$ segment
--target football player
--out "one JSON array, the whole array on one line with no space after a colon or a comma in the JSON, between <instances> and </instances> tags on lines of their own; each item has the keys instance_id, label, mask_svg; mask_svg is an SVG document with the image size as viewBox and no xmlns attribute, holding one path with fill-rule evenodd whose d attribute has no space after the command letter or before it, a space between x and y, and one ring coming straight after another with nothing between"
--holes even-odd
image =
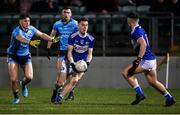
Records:
<instances>
[{"instance_id":1,"label":"football player","mask_svg":"<svg viewBox=\"0 0 180 115\"><path fill-rule=\"evenodd\" d=\"M127 18L127 22L131 29L131 41L134 48L137 54L137 58L133 61L133 63L128 65L122 72L123 77L125 78L130 85L132 87L133 87L136 93L136 99L130 104L135 105L137 104L146 98L143 91L139 84L137 79L135 76L135 74L142 73L144 73L149 84L162 94L165 98L166 100L165 102L166 106L170 106L176 103L173 97L167 90L162 83L157 80L157 75L156 68L157 64L156 63L156 59L154 54L151 49L149 44L147 35L145 31L139 24L139 16L135 13L130 13Z\"/></svg>"},{"instance_id":2,"label":"football player","mask_svg":"<svg viewBox=\"0 0 180 115\"><path fill-rule=\"evenodd\" d=\"M67 53L68 39L71 34L78 31L77 21L70 17L72 16L72 15L70 7L63 7L60 11L59 13L62 15L62 19L59 20L54 23L52 31L50 36L55 37L57 35L59 38L59 53L57 63L57 74L55 86L53 90L53 93L51 98L51 102L54 103L55 98L58 92L59 94L63 88L66 81L70 76L68 70L69 72L69 67L70 65L67 59ZM67 100L74 100L74 88L69 94L69 97L68 95ZM50 50L52 43L50 42L48 42L47 50L48 52L48 59L50 59Z\"/></svg>"},{"instance_id":3,"label":"football player","mask_svg":"<svg viewBox=\"0 0 180 115\"><path fill-rule=\"evenodd\" d=\"M27 98L28 94L27 84L32 80L33 76L33 69L31 59L31 55L29 51L29 45L34 47L37 48L37 47L40 43L40 40L31 40L34 35L36 35L45 40L53 42L57 42L57 39L53 39L55 38L49 36L46 34L41 32L37 29L34 26L30 25L30 19L29 15L23 14L21 14L19 20L19 24L13 31L11 37L10 45L7 50L7 52L8 60L7 58L8 64L8 71L9 73L12 86L13 96L14 94L13 104L15 104L19 103L20 99L18 93L19 92L18 85L18 67L21 66L23 70L25 75L23 80L20 83L20 84L22 88L22 95Z\"/></svg>"},{"instance_id":4,"label":"football player","mask_svg":"<svg viewBox=\"0 0 180 115\"><path fill-rule=\"evenodd\" d=\"M86 61L87 65L89 66L92 59L92 56L94 44L94 37L87 33L88 27L88 19L85 17L81 17L78 21L78 32L75 33L71 35L68 41L68 59L72 68L72 76L69 83L64 87L64 89L61 94L56 96L55 102L57 103L61 103L63 99L66 95L66 94L70 92L77 83L82 77L87 70L83 71L85 72L80 72L76 70L75 65L75 64L78 60L82 60Z\"/></svg>"}]
</instances>

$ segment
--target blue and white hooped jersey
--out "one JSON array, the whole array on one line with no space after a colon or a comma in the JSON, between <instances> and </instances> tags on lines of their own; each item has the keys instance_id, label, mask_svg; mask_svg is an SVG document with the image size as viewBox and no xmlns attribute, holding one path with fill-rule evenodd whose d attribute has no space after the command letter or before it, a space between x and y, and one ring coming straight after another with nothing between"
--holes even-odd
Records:
<instances>
[{"instance_id":1,"label":"blue and white hooped jersey","mask_svg":"<svg viewBox=\"0 0 180 115\"><path fill-rule=\"evenodd\" d=\"M60 39L59 44L60 48L59 46L59 50L67 50L68 43L68 39L71 34L78 31L78 26L77 21L71 18L69 22L66 24L65 23L63 20L56 21L53 26L53 30L54 30L56 31L59 38Z\"/></svg>"},{"instance_id":2,"label":"blue and white hooped jersey","mask_svg":"<svg viewBox=\"0 0 180 115\"><path fill-rule=\"evenodd\" d=\"M89 48L93 48L94 46L94 41L95 41L94 37L87 33L84 37L81 36L79 32L75 32L77 33L72 34L69 39L68 42L68 44L73 46L74 48L72 52L73 58L76 63L78 60L82 60L82 59L86 61L87 60L88 50Z\"/></svg>"},{"instance_id":3,"label":"blue and white hooped jersey","mask_svg":"<svg viewBox=\"0 0 180 115\"><path fill-rule=\"evenodd\" d=\"M10 45L7 50L7 54L11 55L24 56L28 55L29 53L29 44L20 42L20 41L16 39L16 36L19 35L28 40L31 40L33 36L37 33L38 30L33 26L29 26L28 29L28 31L23 31L21 27L19 26L17 26L13 31L11 37Z\"/></svg>"},{"instance_id":4,"label":"blue and white hooped jersey","mask_svg":"<svg viewBox=\"0 0 180 115\"><path fill-rule=\"evenodd\" d=\"M145 39L146 46L146 50L144 56L143 55L142 59L147 60L154 60L155 59L155 55L154 54L151 50L148 39L147 35L145 31L141 26L137 25L134 29L133 31L132 29L131 36L131 42L137 54L138 52L139 54L140 47L137 43L137 40L141 37L143 37L144 41Z\"/></svg>"}]
</instances>

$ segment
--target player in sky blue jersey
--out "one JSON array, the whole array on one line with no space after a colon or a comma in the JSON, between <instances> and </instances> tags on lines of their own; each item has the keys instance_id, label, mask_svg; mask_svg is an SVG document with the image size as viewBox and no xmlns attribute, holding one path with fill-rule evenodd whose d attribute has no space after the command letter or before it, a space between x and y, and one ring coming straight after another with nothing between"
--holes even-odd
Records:
<instances>
[{"instance_id":1,"label":"player in sky blue jersey","mask_svg":"<svg viewBox=\"0 0 180 115\"><path fill-rule=\"evenodd\" d=\"M22 95L25 97L29 96L28 95L27 84L32 80L33 76L33 69L31 60L31 56L29 50L29 45L34 46L35 48L40 44L40 40L31 40L34 35L36 35L43 39L48 41L57 42L54 38L49 36L46 34L41 32L37 29L34 26L30 25L30 19L29 15L23 14L21 14L19 20L19 24L13 31L11 37L10 45L7 50L8 60L7 58L8 64L8 71L9 73L12 86L13 96L14 94L13 104L15 104L19 103L20 99L18 93L19 92L18 85L18 67L21 66L23 70L25 75L23 80L22 80L20 84L22 87Z\"/></svg>"},{"instance_id":2,"label":"player in sky blue jersey","mask_svg":"<svg viewBox=\"0 0 180 115\"><path fill-rule=\"evenodd\" d=\"M57 93L61 92L62 87L63 88L66 81L70 77L69 74L69 67L70 65L67 59L67 55L68 39L71 34L78 31L78 26L77 21L70 17L72 16L71 9L69 7L65 7L61 10L60 11L62 15L62 19L59 20L54 23L53 28L51 34L52 37L58 36L60 40L59 41L59 53L57 63L57 78L51 99L51 102L54 102L55 97L57 94ZM74 100L74 90L72 90L67 98L69 100ZM47 45L48 52L50 52L50 48L52 44L51 42L48 42L48 47ZM49 55L48 53L48 58L50 59Z\"/></svg>"},{"instance_id":3,"label":"player in sky blue jersey","mask_svg":"<svg viewBox=\"0 0 180 115\"><path fill-rule=\"evenodd\" d=\"M88 27L88 19L84 17L83 17L78 20L78 29L79 31L71 35L68 42L68 59L71 64L72 70L72 76L69 83L65 86L61 94L56 96L55 102L57 103L61 103L63 99L66 95L66 94L70 92L77 83L82 77L84 74L84 72L78 72L75 67L75 63L79 60L83 60L86 61L87 65L89 66L92 59L92 56L94 44L94 37L87 33Z\"/></svg>"},{"instance_id":4,"label":"player in sky blue jersey","mask_svg":"<svg viewBox=\"0 0 180 115\"><path fill-rule=\"evenodd\" d=\"M127 18L127 22L131 29L131 41L134 48L137 54L137 59L134 60L133 63L128 65L122 72L123 77L127 80L131 87L133 87L136 92L136 99L130 104L134 105L138 104L141 101L145 99L144 93L138 82L137 78L133 75L139 73L144 73L149 84L162 94L166 99L165 104L167 105L165 106L170 106L176 103L173 97L166 89L162 83L157 80L157 74L156 69L157 63L156 65L156 60L155 56L150 47L148 40L147 35L145 31L139 24L139 16L135 13L130 13Z\"/></svg>"}]
</instances>

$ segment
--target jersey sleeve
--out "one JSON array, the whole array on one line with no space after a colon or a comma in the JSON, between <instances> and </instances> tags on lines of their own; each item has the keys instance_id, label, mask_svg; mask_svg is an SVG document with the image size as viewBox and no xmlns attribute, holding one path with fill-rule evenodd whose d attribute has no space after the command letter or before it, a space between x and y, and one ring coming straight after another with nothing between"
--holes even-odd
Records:
<instances>
[{"instance_id":1,"label":"jersey sleeve","mask_svg":"<svg viewBox=\"0 0 180 115\"><path fill-rule=\"evenodd\" d=\"M93 48L94 47L94 43L95 41L94 37L91 36L90 41L91 39L90 45L89 43L89 48Z\"/></svg>"},{"instance_id":2,"label":"jersey sleeve","mask_svg":"<svg viewBox=\"0 0 180 115\"><path fill-rule=\"evenodd\" d=\"M53 26L53 30L57 31L57 23L54 23Z\"/></svg>"},{"instance_id":3,"label":"jersey sleeve","mask_svg":"<svg viewBox=\"0 0 180 115\"><path fill-rule=\"evenodd\" d=\"M72 34L68 39L68 45L73 45L74 43L74 38L72 38Z\"/></svg>"},{"instance_id":4,"label":"jersey sleeve","mask_svg":"<svg viewBox=\"0 0 180 115\"><path fill-rule=\"evenodd\" d=\"M39 30L33 26L31 26L33 33L37 35L37 33Z\"/></svg>"},{"instance_id":5,"label":"jersey sleeve","mask_svg":"<svg viewBox=\"0 0 180 115\"><path fill-rule=\"evenodd\" d=\"M136 40L137 41L141 36L142 38L143 34L141 31L137 30L132 34L132 39Z\"/></svg>"}]
</instances>

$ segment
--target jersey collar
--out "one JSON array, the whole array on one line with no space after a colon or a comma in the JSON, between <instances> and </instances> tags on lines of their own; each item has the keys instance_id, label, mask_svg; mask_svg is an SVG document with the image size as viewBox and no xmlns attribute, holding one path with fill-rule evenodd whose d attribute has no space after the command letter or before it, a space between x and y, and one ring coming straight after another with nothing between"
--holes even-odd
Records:
<instances>
[{"instance_id":1,"label":"jersey collar","mask_svg":"<svg viewBox=\"0 0 180 115\"><path fill-rule=\"evenodd\" d=\"M87 33L85 33L84 37L78 30L78 34L81 38L85 38L87 35Z\"/></svg>"},{"instance_id":2,"label":"jersey collar","mask_svg":"<svg viewBox=\"0 0 180 115\"><path fill-rule=\"evenodd\" d=\"M133 28L131 32L131 34L134 32L135 28L139 26L139 24L136 24Z\"/></svg>"}]
</instances>

